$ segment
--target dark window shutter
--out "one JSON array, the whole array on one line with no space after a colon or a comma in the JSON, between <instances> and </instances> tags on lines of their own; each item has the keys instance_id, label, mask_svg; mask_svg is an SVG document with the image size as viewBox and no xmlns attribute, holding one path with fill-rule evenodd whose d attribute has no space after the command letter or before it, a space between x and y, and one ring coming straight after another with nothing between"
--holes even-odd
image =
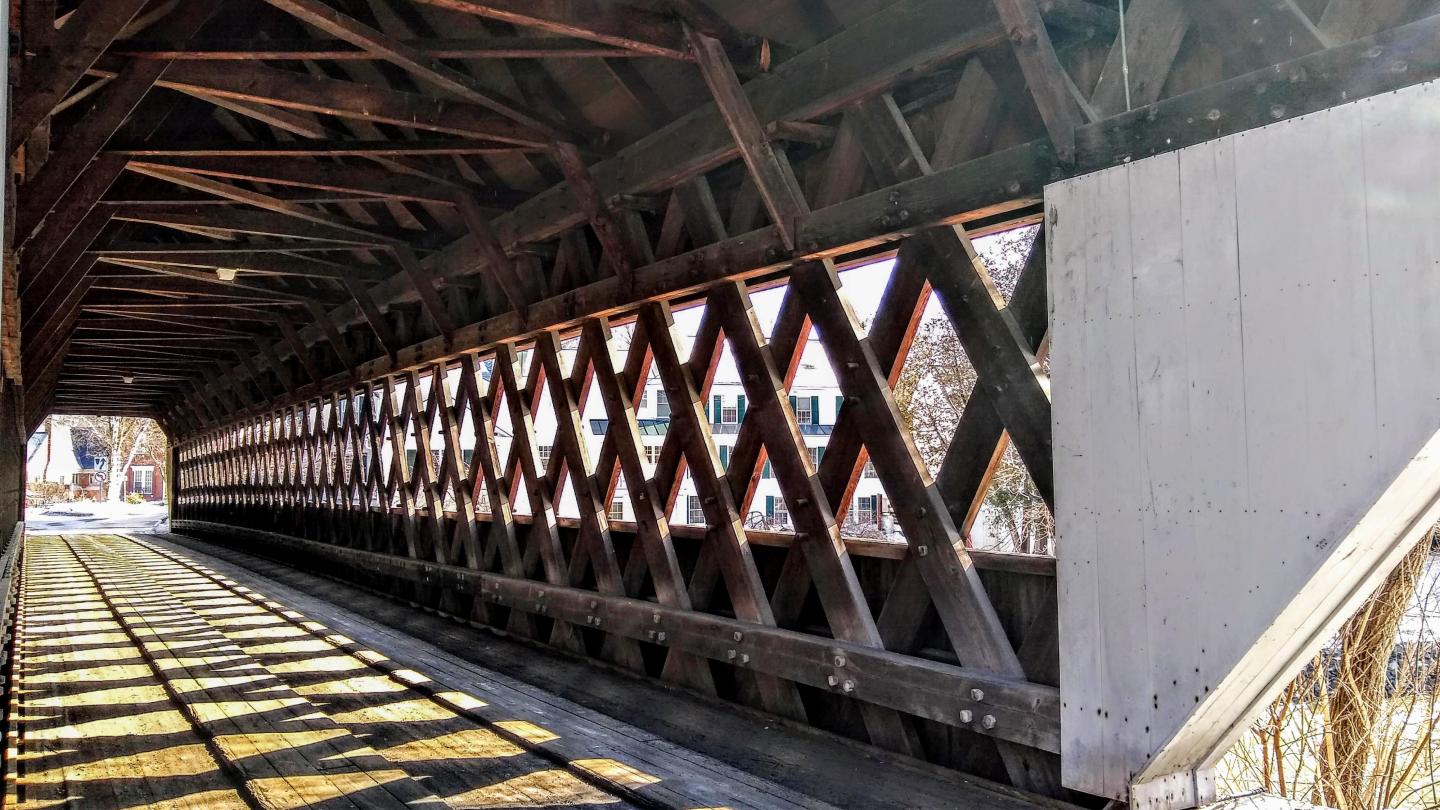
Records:
<instances>
[{"instance_id":1,"label":"dark window shutter","mask_svg":"<svg viewBox=\"0 0 1440 810\"><path fill-rule=\"evenodd\" d=\"M737 395L737 421L743 421L745 417L747 408L747 400L745 394Z\"/></svg>"},{"instance_id":2,"label":"dark window shutter","mask_svg":"<svg viewBox=\"0 0 1440 810\"><path fill-rule=\"evenodd\" d=\"M798 397L792 394L789 398L790 405L793 413L798 411Z\"/></svg>"},{"instance_id":3,"label":"dark window shutter","mask_svg":"<svg viewBox=\"0 0 1440 810\"><path fill-rule=\"evenodd\" d=\"M770 462L768 460L763 464L762 474L762 478L768 479L772 477L772 470Z\"/></svg>"},{"instance_id":4,"label":"dark window shutter","mask_svg":"<svg viewBox=\"0 0 1440 810\"><path fill-rule=\"evenodd\" d=\"M713 408L711 421L716 424L721 423L722 413L722 399L721 395L713 395Z\"/></svg>"},{"instance_id":5,"label":"dark window shutter","mask_svg":"<svg viewBox=\"0 0 1440 810\"><path fill-rule=\"evenodd\" d=\"M730 458L730 447L727 445L722 445L719 449L719 455L722 466L722 468L728 470L728 466Z\"/></svg>"},{"instance_id":6,"label":"dark window shutter","mask_svg":"<svg viewBox=\"0 0 1440 810\"><path fill-rule=\"evenodd\" d=\"M765 507L765 513L767 517L773 517L775 509L775 500L774 496L766 496Z\"/></svg>"},{"instance_id":7,"label":"dark window shutter","mask_svg":"<svg viewBox=\"0 0 1440 810\"><path fill-rule=\"evenodd\" d=\"M817 425L820 424L819 396L811 396L811 424Z\"/></svg>"},{"instance_id":8,"label":"dark window shutter","mask_svg":"<svg viewBox=\"0 0 1440 810\"><path fill-rule=\"evenodd\" d=\"M838 423L839 416L844 402L844 397L839 395L835 396L835 423Z\"/></svg>"}]
</instances>

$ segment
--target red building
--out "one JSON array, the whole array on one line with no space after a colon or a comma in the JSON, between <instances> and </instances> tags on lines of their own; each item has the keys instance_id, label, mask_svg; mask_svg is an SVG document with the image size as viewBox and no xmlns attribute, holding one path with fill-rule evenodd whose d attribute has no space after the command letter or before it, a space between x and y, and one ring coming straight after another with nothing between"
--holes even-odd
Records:
<instances>
[{"instance_id":1,"label":"red building","mask_svg":"<svg viewBox=\"0 0 1440 810\"><path fill-rule=\"evenodd\" d=\"M122 497L133 493L141 495L146 501L163 501L165 497L164 480L160 465L148 455L137 455L127 472Z\"/></svg>"}]
</instances>

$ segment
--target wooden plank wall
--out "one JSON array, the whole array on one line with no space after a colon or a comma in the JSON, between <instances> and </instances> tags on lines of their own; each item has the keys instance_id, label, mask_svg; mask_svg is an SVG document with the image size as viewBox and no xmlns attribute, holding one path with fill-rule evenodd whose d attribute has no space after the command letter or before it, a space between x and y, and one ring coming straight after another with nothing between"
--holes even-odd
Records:
<instances>
[{"instance_id":1,"label":"wooden plank wall","mask_svg":"<svg viewBox=\"0 0 1440 810\"><path fill-rule=\"evenodd\" d=\"M1434 520L1440 483L1440 320L1440 238L1436 235L1440 88L1432 82L1062 182L1047 188L1062 704L1062 781L1069 787L1151 808L1192 806L1214 794L1208 771L1246 726L1247 718L1283 686Z\"/></svg>"}]
</instances>

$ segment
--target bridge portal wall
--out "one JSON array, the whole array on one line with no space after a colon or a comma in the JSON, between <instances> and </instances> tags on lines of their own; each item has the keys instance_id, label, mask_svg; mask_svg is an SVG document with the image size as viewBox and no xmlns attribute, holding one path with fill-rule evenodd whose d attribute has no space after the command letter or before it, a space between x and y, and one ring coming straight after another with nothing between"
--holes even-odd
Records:
<instances>
[{"instance_id":1,"label":"bridge portal wall","mask_svg":"<svg viewBox=\"0 0 1440 810\"><path fill-rule=\"evenodd\" d=\"M1257 712L1375 586L1434 517L1440 478L1440 226L1440 89L1429 83L1052 185L1047 190L1060 616L1063 780L1069 787L1119 798L1147 807L1185 807L1214 794L1209 769Z\"/></svg>"}]
</instances>

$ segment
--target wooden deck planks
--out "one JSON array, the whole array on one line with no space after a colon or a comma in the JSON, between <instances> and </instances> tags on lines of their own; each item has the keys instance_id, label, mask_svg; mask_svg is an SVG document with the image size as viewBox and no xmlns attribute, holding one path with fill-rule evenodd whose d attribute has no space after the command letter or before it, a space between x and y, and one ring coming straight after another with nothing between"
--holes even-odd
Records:
<instances>
[{"instance_id":1,"label":"wooden deck planks","mask_svg":"<svg viewBox=\"0 0 1440 810\"><path fill-rule=\"evenodd\" d=\"M585 780L583 770L562 768L434 699L420 685L429 679L410 670L386 674L336 646L287 606L243 595L183 561L115 535L38 536L28 541L17 649L23 684L18 715L19 762L10 789L21 807L83 806L105 808L265 808L516 807L635 807L607 789L607 780L645 785L654 778L609 759L579 764L602 772L602 778ZM452 693L452 702L481 701Z\"/></svg>"},{"instance_id":2,"label":"wooden deck planks","mask_svg":"<svg viewBox=\"0 0 1440 810\"><path fill-rule=\"evenodd\" d=\"M18 703L21 720L15 793L18 807L39 808L80 803L92 807L243 808L248 806L187 721L156 682L139 648L130 640L67 549L53 538L36 538L29 543L24 562L25 585L17 628L18 671L22 690Z\"/></svg>"}]
</instances>

